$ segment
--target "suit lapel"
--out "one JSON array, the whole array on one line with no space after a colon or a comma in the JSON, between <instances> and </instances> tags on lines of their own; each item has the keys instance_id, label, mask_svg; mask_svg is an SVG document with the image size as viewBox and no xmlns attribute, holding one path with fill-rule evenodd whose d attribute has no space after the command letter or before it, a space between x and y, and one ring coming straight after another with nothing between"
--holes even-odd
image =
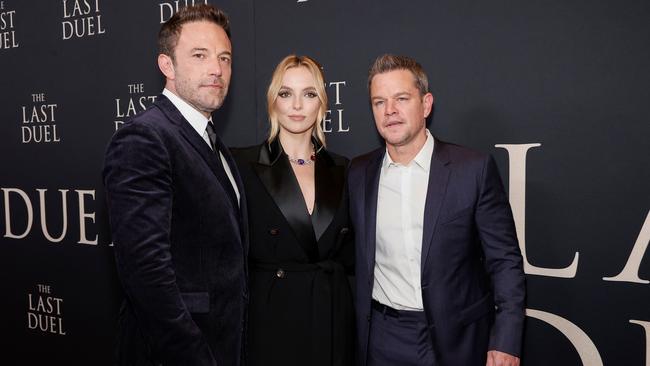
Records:
<instances>
[{"instance_id":1,"label":"suit lapel","mask_svg":"<svg viewBox=\"0 0 650 366\"><path fill-rule=\"evenodd\" d=\"M447 152L445 148L445 143L439 140L435 140L434 152L431 161L428 186L424 212L422 244L421 259L421 273L424 270L432 240L446 191L450 173L450 169L446 166L450 163Z\"/></svg>"},{"instance_id":2,"label":"suit lapel","mask_svg":"<svg viewBox=\"0 0 650 366\"><path fill-rule=\"evenodd\" d=\"M343 190L344 178L344 167L335 164L333 160L325 150L321 150L316 156L315 175L315 198L314 209L311 218L317 242L318 241L332 221L339 206Z\"/></svg>"},{"instance_id":3,"label":"suit lapel","mask_svg":"<svg viewBox=\"0 0 650 366\"><path fill-rule=\"evenodd\" d=\"M378 191L381 166L385 152L385 148L379 148L373 155L366 168L365 177L365 185L366 189L365 196L365 210L367 223L366 226L366 249L368 265L368 273L374 273L376 242L376 232L377 210Z\"/></svg>"},{"instance_id":4,"label":"suit lapel","mask_svg":"<svg viewBox=\"0 0 650 366\"><path fill-rule=\"evenodd\" d=\"M245 251L246 256L248 252L248 222L247 203L243 183L233 156L228 148L224 148L221 152L224 156L232 174L240 196L239 204L240 222L242 241Z\"/></svg>"},{"instance_id":5,"label":"suit lapel","mask_svg":"<svg viewBox=\"0 0 650 366\"><path fill-rule=\"evenodd\" d=\"M219 159L218 155L211 149L205 141L182 115L178 109L173 104L170 100L161 94L157 99L157 106L167 115L170 120L178 126L181 136L187 140L207 164L217 180L218 183L224 192L224 195L228 196L227 190L231 187L223 187L219 174L224 173L218 163L217 159ZM230 154L226 151L223 156L229 155L230 159L228 162L232 172L236 170ZM232 200L228 199L232 208L235 212L239 212L239 207L234 206ZM243 191L238 182L238 188L241 193Z\"/></svg>"},{"instance_id":6,"label":"suit lapel","mask_svg":"<svg viewBox=\"0 0 650 366\"><path fill-rule=\"evenodd\" d=\"M253 168L262 183L292 229L300 245L311 261L318 261L319 256L315 233L299 185L288 160L281 150L281 145L276 141L269 146L265 144L261 146L258 162Z\"/></svg>"}]
</instances>

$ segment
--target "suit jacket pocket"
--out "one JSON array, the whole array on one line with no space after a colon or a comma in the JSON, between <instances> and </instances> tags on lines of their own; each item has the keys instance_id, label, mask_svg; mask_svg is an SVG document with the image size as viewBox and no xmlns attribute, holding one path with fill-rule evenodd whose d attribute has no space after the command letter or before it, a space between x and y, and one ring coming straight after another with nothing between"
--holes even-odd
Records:
<instances>
[{"instance_id":1,"label":"suit jacket pocket","mask_svg":"<svg viewBox=\"0 0 650 366\"><path fill-rule=\"evenodd\" d=\"M461 311L459 317L459 323L462 325L468 325L481 318L487 314L495 311L492 295L489 291L486 295L476 302L470 305Z\"/></svg>"},{"instance_id":2,"label":"suit jacket pocket","mask_svg":"<svg viewBox=\"0 0 650 366\"><path fill-rule=\"evenodd\" d=\"M210 300L208 292L191 292L186 293L181 293L181 296L184 302L186 307L190 313L208 313L210 310Z\"/></svg>"},{"instance_id":3,"label":"suit jacket pocket","mask_svg":"<svg viewBox=\"0 0 650 366\"><path fill-rule=\"evenodd\" d=\"M474 208L475 207L471 206L454 212L441 218L440 222L443 225L450 223L462 217L470 214L473 213Z\"/></svg>"}]
</instances>

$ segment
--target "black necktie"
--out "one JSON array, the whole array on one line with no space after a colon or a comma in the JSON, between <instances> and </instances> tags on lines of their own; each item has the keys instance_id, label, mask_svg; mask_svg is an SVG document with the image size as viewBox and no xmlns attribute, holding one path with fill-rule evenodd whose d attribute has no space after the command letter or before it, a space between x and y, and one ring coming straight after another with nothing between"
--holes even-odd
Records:
<instances>
[{"instance_id":1,"label":"black necktie","mask_svg":"<svg viewBox=\"0 0 650 366\"><path fill-rule=\"evenodd\" d=\"M221 157L220 151L222 151L226 148L218 137L214 129L214 126L211 120L209 120L206 129L212 148L216 155L216 159L218 166L217 173L216 175L222 186L229 196L233 203L235 208L239 208L237 197L231 182L226 173Z\"/></svg>"}]
</instances>

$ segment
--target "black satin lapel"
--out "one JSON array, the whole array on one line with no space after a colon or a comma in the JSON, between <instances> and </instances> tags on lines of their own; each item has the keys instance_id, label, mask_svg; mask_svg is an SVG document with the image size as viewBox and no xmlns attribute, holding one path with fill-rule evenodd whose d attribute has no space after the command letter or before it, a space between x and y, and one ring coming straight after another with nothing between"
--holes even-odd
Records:
<instances>
[{"instance_id":1,"label":"black satin lapel","mask_svg":"<svg viewBox=\"0 0 650 366\"><path fill-rule=\"evenodd\" d=\"M435 146L433 155L431 161L428 186L424 212L421 260L421 269L424 270L429 251L432 244L432 240L446 191L450 173L450 169L447 166L449 162L447 154L444 148L444 143L435 140Z\"/></svg>"},{"instance_id":2,"label":"black satin lapel","mask_svg":"<svg viewBox=\"0 0 650 366\"><path fill-rule=\"evenodd\" d=\"M368 273L373 273L375 261L376 239L377 204L378 196L379 181L381 169L381 165L385 152L385 151L379 153L371 160L366 168L366 177L365 182L366 192L365 197L366 229L368 264Z\"/></svg>"},{"instance_id":3,"label":"black satin lapel","mask_svg":"<svg viewBox=\"0 0 650 366\"><path fill-rule=\"evenodd\" d=\"M254 169L259 178L287 221L289 225L293 230L299 243L311 261L318 261L319 257L316 239L311 221L299 186L288 160L286 157L281 157L273 165L257 164Z\"/></svg>"},{"instance_id":4,"label":"black satin lapel","mask_svg":"<svg viewBox=\"0 0 650 366\"><path fill-rule=\"evenodd\" d=\"M335 165L333 160L323 151L317 155L315 169L315 201L311 219L317 242L332 221L340 204L343 190L344 180L344 167L339 165Z\"/></svg>"}]
</instances>

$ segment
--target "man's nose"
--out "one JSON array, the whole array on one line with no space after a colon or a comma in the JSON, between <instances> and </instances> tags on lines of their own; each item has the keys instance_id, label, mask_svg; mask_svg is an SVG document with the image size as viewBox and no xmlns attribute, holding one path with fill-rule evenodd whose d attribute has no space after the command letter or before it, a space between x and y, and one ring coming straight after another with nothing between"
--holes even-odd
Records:
<instances>
[{"instance_id":1,"label":"man's nose","mask_svg":"<svg viewBox=\"0 0 650 366\"><path fill-rule=\"evenodd\" d=\"M396 111L394 104L394 102L390 100L387 100L385 104L385 108L384 113L386 115L391 115L395 113Z\"/></svg>"},{"instance_id":2,"label":"man's nose","mask_svg":"<svg viewBox=\"0 0 650 366\"><path fill-rule=\"evenodd\" d=\"M209 67L210 74L219 77L221 76L223 71L223 67L219 59L218 58L211 60Z\"/></svg>"}]
</instances>

